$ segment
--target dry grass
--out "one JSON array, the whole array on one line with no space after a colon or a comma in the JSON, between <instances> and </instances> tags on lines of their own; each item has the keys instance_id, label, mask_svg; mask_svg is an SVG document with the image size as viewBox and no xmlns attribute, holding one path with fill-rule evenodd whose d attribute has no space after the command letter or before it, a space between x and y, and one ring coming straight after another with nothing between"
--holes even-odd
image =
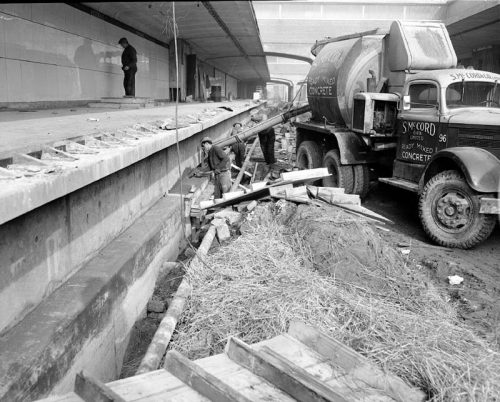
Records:
<instances>
[{"instance_id":1,"label":"dry grass","mask_svg":"<svg viewBox=\"0 0 500 402\"><path fill-rule=\"evenodd\" d=\"M364 267L367 275L377 276L379 286L381 277L387 286L370 288L370 280L362 286L339 280L313 268L314 257L299 232L269 219L264 225L253 221L245 234L207 258L205 263L194 266L186 273L194 288L192 296L171 346L193 359L221 353L229 336L237 336L251 344L287 331L290 320L301 320L342 341L369 358L425 391L433 401L485 401L500 399L500 356L457 319L454 309L432 285L427 284L423 277L415 282L415 273L396 253L379 242L369 239L376 252L376 267ZM329 246L334 248L340 243L332 242Z\"/></svg>"}]
</instances>

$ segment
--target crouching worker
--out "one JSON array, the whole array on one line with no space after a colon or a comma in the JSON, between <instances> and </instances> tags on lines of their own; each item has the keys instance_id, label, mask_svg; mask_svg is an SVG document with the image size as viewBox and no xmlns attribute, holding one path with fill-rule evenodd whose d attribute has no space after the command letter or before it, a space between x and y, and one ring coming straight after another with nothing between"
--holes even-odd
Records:
<instances>
[{"instance_id":1,"label":"crouching worker","mask_svg":"<svg viewBox=\"0 0 500 402\"><path fill-rule=\"evenodd\" d=\"M216 145L213 145L211 138L207 137L204 137L201 142L202 147L207 157L208 166L214 174L214 198L221 198L223 193L229 192L231 187L230 164L230 160L229 155L224 152L223 149Z\"/></svg>"}]
</instances>

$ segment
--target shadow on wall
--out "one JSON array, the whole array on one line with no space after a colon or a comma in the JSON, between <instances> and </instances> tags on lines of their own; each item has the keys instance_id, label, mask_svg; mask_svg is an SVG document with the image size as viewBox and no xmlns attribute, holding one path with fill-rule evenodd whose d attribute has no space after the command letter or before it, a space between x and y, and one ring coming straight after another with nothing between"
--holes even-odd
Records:
<instances>
[{"instance_id":1,"label":"shadow on wall","mask_svg":"<svg viewBox=\"0 0 500 402\"><path fill-rule=\"evenodd\" d=\"M86 99L91 99L95 98L96 83L94 73L96 71L100 72L113 73L114 66L116 69L116 60L113 64L113 58L119 58L122 52L118 50L116 51L95 52L92 46L92 42L89 38L84 38L82 43L76 50L74 56L74 63L77 68L77 82L79 86L79 93L81 98ZM111 94L120 90L120 88L115 88L116 84L116 80L104 79L104 88L101 89L101 93ZM109 79L109 74L105 76Z\"/></svg>"}]
</instances>

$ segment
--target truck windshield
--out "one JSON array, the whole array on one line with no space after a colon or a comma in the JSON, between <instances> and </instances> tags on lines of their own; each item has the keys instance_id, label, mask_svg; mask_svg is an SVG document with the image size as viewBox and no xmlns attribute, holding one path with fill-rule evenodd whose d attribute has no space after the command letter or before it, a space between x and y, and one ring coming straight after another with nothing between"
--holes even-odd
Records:
<instances>
[{"instance_id":1,"label":"truck windshield","mask_svg":"<svg viewBox=\"0 0 500 402\"><path fill-rule=\"evenodd\" d=\"M500 90L496 82L463 81L450 84L446 91L446 103L448 108L471 107L490 107L499 108L500 96Z\"/></svg>"}]
</instances>

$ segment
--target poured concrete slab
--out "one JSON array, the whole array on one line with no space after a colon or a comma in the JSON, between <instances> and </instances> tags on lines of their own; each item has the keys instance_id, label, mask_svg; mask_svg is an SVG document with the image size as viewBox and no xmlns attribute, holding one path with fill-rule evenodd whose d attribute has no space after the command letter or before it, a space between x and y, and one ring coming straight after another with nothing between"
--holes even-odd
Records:
<instances>
[{"instance_id":1,"label":"poured concrete slab","mask_svg":"<svg viewBox=\"0 0 500 402\"><path fill-rule=\"evenodd\" d=\"M107 110L97 110L90 108L77 108L77 112L68 112L67 109L41 110L34 112L21 112L9 111L0 113L0 159L15 151L28 152L39 149L40 145L71 138L79 138L86 135L91 135L97 132L128 127L136 123L145 123L175 117L175 103L167 106L136 110L118 110L111 108ZM197 114L208 108L218 108L222 106L234 108L236 114L246 108L255 107L256 105L247 100L229 102L189 103L179 104L179 115ZM232 115L228 112L224 115L227 118Z\"/></svg>"},{"instance_id":2,"label":"poured concrete slab","mask_svg":"<svg viewBox=\"0 0 500 402\"><path fill-rule=\"evenodd\" d=\"M135 137L110 145L97 143L96 153L78 154L77 160L72 161L66 160L51 164L55 168L43 169L40 173L27 177L3 179L0 194L0 224L8 221L27 212L129 166L155 153L174 145L177 139L175 130L158 130L148 133L136 133ZM129 128L138 123L145 122L163 121L167 118L174 119L175 107L110 113L95 113L90 117L86 115L62 117L0 123L0 139L4 148L0 155L0 159L8 157L20 149L38 150L45 144L55 144L56 140L79 139L87 136L115 130ZM248 102L240 102L184 105L179 109L182 115L201 113L208 107L212 109L217 108L218 113L201 121L178 130L178 140L183 141L218 124L235 118L258 105ZM195 150L191 150L191 160L197 159ZM231 107L232 111L218 108L220 106ZM219 132L213 134L219 136L225 134Z\"/></svg>"}]
</instances>

